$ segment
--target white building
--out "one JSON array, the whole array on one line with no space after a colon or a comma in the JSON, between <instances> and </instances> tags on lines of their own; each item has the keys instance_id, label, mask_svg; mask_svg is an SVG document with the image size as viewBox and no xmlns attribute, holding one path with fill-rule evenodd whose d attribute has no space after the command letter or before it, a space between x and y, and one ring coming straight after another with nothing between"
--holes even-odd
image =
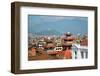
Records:
<instances>
[{"instance_id":1,"label":"white building","mask_svg":"<svg viewBox=\"0 0 100 76\"><path fill-rule=\"evenodd\" d=\"M81 46L78 44L73 44L72 47L72 55L73 53L72 58L75 59L81 59L88 58L88 47L86 46Z\"/></svg>"}]
</instances>

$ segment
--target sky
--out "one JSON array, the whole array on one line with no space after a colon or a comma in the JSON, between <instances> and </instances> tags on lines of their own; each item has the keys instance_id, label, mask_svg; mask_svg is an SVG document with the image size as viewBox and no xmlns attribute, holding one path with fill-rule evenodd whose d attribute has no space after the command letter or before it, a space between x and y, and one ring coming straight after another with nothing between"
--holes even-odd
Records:
<instances>
[{"instance_id":1,"label":"sky","mask_svg":"<svg viewBox=\"0 0 100 76\"><path fill-rule=\"evenodd\" d=\"M41 15L28 15L28 33L41 32L41 31L50 30L55 30L61 33L71 32L73 34L87 34L88 30L88 18L86 17L82 17L68 16L53 16L47 15L49 16Z\"/></svg>"}]
</instances>

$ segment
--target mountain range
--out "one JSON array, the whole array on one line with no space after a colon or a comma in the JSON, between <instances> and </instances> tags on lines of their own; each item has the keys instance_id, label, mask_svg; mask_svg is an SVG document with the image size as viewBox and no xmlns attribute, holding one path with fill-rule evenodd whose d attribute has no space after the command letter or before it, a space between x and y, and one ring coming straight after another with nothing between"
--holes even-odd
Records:
<instances>
[{"instance_id":1,"label":"mountain range","mask_svg":"<svg viewBox=\"0 0 100 76\"><path fill-rule=\"evenodd\" d=\"M32 32L33 35L61 35L63 34L55 30L43 30L45 31L36 32Z\"/></svg>"}]
</instances>

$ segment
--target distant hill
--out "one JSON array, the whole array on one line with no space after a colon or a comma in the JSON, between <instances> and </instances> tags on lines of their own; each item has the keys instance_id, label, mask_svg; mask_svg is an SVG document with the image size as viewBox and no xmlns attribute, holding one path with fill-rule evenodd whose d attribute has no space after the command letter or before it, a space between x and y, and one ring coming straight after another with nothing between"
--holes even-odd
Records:
<instances>
[{"instance_id":1,"label":"distant hill","mask_svg":"<svg viewBox=\"0 0 100 76\"><path fill-rule=\"evenodd\" d=\"M33 38L33 34L32 33L28 33L28 39L32 39Z\"/></svg>"},{"instance_id":2,"label":"distant hill","mask_svg":"<svg viewBox=\"0 0 100 76\"><path fill-rule=\"evenodd\" d=\"M45 31L35 32L34 31L33 35L63 35L61 33L55 30L43 30Z\"/></svg>"}]
</instances>

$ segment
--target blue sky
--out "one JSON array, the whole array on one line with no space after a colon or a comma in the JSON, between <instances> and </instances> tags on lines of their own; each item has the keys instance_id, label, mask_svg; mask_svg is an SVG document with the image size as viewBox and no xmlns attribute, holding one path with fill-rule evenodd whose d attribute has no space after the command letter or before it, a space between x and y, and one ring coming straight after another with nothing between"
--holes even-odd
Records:
<instances>
[{"instance_id":1,"label":"blue sky","mask_svg":"<svg viewBox=\"0 0 100 76\"><path fill-rule=\"evenodd\" d=\"M70 32L74 34L79 34L77 33L83 34L87 34L88 30L88 18L86 17L75 17L71 16L73 17L69 16L49 16L35 15L29 15L28 18L28 32L31 33L36 32L40 32L46 30L55 30L61 33Z\"/></svg>"}]
</instances>

